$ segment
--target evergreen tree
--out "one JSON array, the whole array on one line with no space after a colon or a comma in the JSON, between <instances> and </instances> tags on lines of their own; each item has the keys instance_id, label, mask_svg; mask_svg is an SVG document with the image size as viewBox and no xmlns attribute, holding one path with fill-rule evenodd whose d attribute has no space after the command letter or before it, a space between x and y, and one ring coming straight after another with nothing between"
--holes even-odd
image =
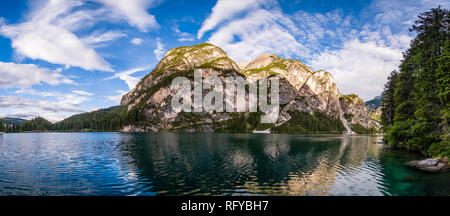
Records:
<instances>
[{"instance_id":1,"label":"evergreen tree","mask_svg":"<svg viewBox=\"0 0 450 216\"><path fill-rule=\"evenodd\" d=\"M394 113L395 113L394 109L395 105L394 104L394 100L395 86L397 81L398 73L395 69L394 72L393 70L388 78L388 82L385 85L383 93L382 103L381 107L383 115L381 117L381 124L384 126L389 126L393 125L394 121Z\"/></svg>"},{"instance_id":2,"label":"evergreen tree","mask_svg":"<svg viewBox=\"0 0 450 216\"><path fill-rule=\"evenodd\" d=\"M448 44L450 39L450 15L449 10L438 7L419 15L417 20L410 30L418 34L412 41L410 49L404 53L403 59L400 65L398 74L393 83L392 74L389 78L383 99L382 115L386 118L382 122L386 134L385 138L390 145L420 151L423 153L433 155L442 155L442 152L446 152L448 141L448 125L447 121L448 117L449 67L449 59L446 44ZM394 117L392 122L385 116L391 116L392 107L394 107Z\"/></svg>"},{"instance_id":3,"label":"evergreen tree","mask_svg":"<svg viewBox=\"0 0 450 216\"><path fill-rule=\"evenodd\" d=\"M450 40L447 40L446 44L444 48L444 51L438 61L439 66L436 74L437 78L438 98L439 98L442 110L441 109L442 119L442 124L441 126L444 130L448 128L448 122L450 115L450 58Z\"/></svg>"}]
</instances>

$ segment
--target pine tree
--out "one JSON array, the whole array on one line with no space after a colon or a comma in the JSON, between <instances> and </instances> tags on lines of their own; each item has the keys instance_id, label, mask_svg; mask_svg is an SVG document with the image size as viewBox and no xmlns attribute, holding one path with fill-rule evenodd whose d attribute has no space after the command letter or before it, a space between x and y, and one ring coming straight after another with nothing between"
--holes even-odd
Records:
<instances>
[{"instance_id":1,"label":"pine tree","mask_svg":"<svg viewBox=\"0 0 450 216\"><path fill-rule=\"evenodd\" d=\"M392 125L384 128L386 134L385 138L390 145L420 151L426 154L435 155L442 155L442 152L447 152L448 140L448 125L447 121L448 117L449 73L449 58L445 51L444 46L450 39L450 15L449 10L438 7L419 15L417 20L410 30L418 34L411 43L411 47L405 52L400 66L398 75L395 79L393 99L393 103L388 103L392 100L389 93L393 90L389 88L392 83L392 77L390 77L385 92L388 94L384 96L383 116L389 116L390 105L395 106L393 122L389 122L387 118L382 122L384 126Z\"/></svg>"},{"instance_id":2,"label":"pine tree","mask_svg":"<svg viewBox=\"0 0 450 216\"><path fill-rule=\"evenodd\" d=\"M450 40L447 40L446 44L444 48L444 51L438 61L439 62L439 66L437 70L436 76L437 78L438 96L441 106L442 122L441 127L444 131L448 130L448 126L450 115L450 58Z\"/></svg>"},{"instance_id":3,"label":"pine tree","mask_svg":"<svg viewBox=\"0 0 450 216\"><path fill-rule=\"evenodd\" d=\"M388 81L385 85L383 93L382 104L381 108L382 110L383 115L381 117L381 123L384 127L391 126L393 125L394 121L395 106L394 101L394 97L396 82L397 82L398 72L395 70L391 72L389 78L388 76Z\"/></svg>"}]
</instances>

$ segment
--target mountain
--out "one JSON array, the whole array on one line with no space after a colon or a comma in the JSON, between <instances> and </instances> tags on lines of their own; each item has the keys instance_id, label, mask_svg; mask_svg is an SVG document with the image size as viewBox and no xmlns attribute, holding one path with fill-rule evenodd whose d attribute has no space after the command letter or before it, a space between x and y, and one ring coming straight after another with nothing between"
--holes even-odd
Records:
<instances>
[{"instance_id":1,"label":"mountain","mask_svg":"<svg viewBox=\"0 0 450 216\"><path fill-rule=\"evenodd\" d=\"M19 118L3 117L5 118L0 118L0 120L3 124L16 125L20 125L27 121L27 120Z\"/></svg>"},{"instance_id":2,"label":"mountain","mask_svg":"<svg viewBox=\"0 0 450 216\"><path fill-rule=\"evenodd\" d=\"M370 117L378 122L382 121L381 120L381 116L382 112L381 109L383 94L379 95L381 96L377 96L373 99L366 102L365 103L369 111L369 113Z\"/></svg>"},{"instance_id":3,"label":"mountain","mask_svg":"<svg viewBox=\"0 0 450 216\"><path fill-rule=\"evenodd\" d=\"M382 99L383 95L379 95L381 96L377 96L373 99L366 102L365 103L368 109L372 111L374 111L378 109L380 106L381 108L382 103Z\"/></svg>"},{"instance_id":4,"label":"mountain","mask_svg":"<svg viewBox=\"0 0 450 216\"><path fill-rule=\"evenodd\" d=\"M362 99L355 95L344 95L340 93L330 73L322 70L314 71L298 60L284 59L272 54L262 54L247 64L243 63L236 64L221 48L208 43L203 44L176 48L169 50L153 71L142 79L137 86L124 96L121 101L121 106L126 106L129 113L136 113L140 115L134 122L122 128L122 131L158 131L245 132L268 129L274 132L313 133L351 133L355 132L364 133L375 131L378 127L378 123L369 116L367 108ZM189 78L193 86L194 69L203 68L202 79L216 74L225 84L226 77L239 78L245 78L251 82L255 82L264 78L279 77L280 107L280 114L277 122L270 124L259 123L259 117L264 114L260 111L256 112L230 113L226 112L175 112L171 106L171 99L177 92L170 88L173 78L181 76ZM211 92L213 90L203 89L203 96ZM246 96L246 105L250 99ZM228 104L225 100L224 107Z\"/></svg>"}]
</instances>

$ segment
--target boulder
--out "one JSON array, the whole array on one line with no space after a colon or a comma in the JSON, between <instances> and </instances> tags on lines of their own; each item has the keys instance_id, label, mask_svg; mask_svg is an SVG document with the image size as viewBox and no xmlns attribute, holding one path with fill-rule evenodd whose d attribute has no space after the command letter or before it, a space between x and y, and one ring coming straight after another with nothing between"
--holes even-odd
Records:
<instances>
[{"instance_id":1,"label":"boulder","mask_svg":"<svg viewBox=\"0 0 450 216\"><path fill-rule=\"evenodd\" d=\"M423 160L418 160L412 161L405 163L405 167L406 166L413 168L418 169L422 171L434 173L443 172L447 171L448 166L447 162L442 159L425 159Z\"/></svg>"}]
</instances>

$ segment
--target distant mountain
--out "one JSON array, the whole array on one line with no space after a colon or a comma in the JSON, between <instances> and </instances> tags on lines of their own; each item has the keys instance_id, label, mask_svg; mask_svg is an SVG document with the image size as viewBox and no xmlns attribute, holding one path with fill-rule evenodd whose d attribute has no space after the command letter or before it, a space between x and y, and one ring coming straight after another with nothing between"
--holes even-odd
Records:
<instances>
[{"instance_id":1,"label":"distant mountain","mask_svg":"<svg viewBox=\"0 0 450 216\"><path fill-rule=\"evenodd\" d=\"M377 96L373 99L366 102L365 103L368 109L368 110L372 111L376 111L380 106L381 108L382 102L382 95L378 96Z\"/></svg>"},{"instance_id":2,"label":"distant mountain","mask_svg":"<svg viewBox=\"0 0 450 216\"><path fill-rule=\"evenodd\" d=\"M19 118L3 117L5 118L0 118L0 119L3 123L4 125L5 123L10 125L12 124L17 125L21 125L27 121L27 120Z\"/></svg>"}]
</instances>

